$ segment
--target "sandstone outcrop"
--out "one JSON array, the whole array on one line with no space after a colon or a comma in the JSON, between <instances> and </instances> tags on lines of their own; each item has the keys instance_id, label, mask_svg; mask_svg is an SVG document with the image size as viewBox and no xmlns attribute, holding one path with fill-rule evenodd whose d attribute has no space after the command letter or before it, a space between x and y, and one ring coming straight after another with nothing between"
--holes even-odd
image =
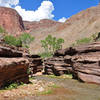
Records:
<instances>
[{"instance_id":1,"label":"sandstone outcrop","mask_svg":"<svg viewBox=\"0 0 100 100\"><path fill-rule=\"evenodd\" d=\"M4 86L13 82L17 82L21 83L19 82L28 83L29 81L29 80L27 72L29 66L29 62L27 58L23 57L25 56L29 53L25 50L21 48L18 48L13 46L9 46L5 44L0 44L0 88Z\"/></svg>"},{"instance_id":2,"label":"sandstone outcrop","mask_svg":"<svg viewBox=\"0 0 100 100\"><path fill-rule=\"evenodd\" d=\"M52 75L53 74L59 76L60 75L67 74L71 74L72 72L72 67L71 63L72 65L71 58L70 56L64 56L66 57L60 56L56 56L58 57L49 58L44 60L44 64L45 68L44 66L45 74Z\"/></svg>"},{"instance_id":3,"label":"sandstone outcrop","mask_svg":"<svg viewBox=\"0 0 100 100\"><path fill-rule=\"evenodd\" d=\"M24 25L21 17L17 12L16 10L9 8L4 7L0 7L0 26L3 27L6 31L7 32L14 35L19 35L23 30L24 32Z\"/></svg>"},{"instance_id":4,"label":"sandstone outcrop","mask_svg":"<svg viewBox=\"0 0 100 100\"><path fill-rule=\"evenodd\" d=\"M27 57L29 61L29 65L30 75L33 76L38 73L40 73L38 72L42 73L43 67L42 63L43 64L42 58L41 60L40 56L36 55L30 55Z\"/></svg>"},{"instance_id":5,"label":"sandstone outcrop","mask_svg":"<svg viewBox=\"0 0 100 100\"><path fill-rule=\"evenodd\" d=\"M27 71L29 62L28 61L27 59L23 58L0 58L0 87L2 87L6 85L7 84L9 84L13 82L18 82L21 83L19 82L28 83L29 81Z\"/></svg>"},{"instance_id":6,"label":"sandstone outcrop","mask_svg":"<svg viewBox=\"0 0 100 100\"><path fill-rule=\"evenodd\" d=\"M80 80L84 82L91 83L93 83L100 84L100 42L96 43L98 42L91 44L77 47L76 46L75 51L77 51L77 55L76 55L72 58L73 62L73 67L72 65L73 69L73 78L79 79Z\"/></svg>"},{"instance_id":7,"label":"sandstone outcrop","mask_svg":"<svg viewBox=\"0 0 100 100\"><path fill-rule=\"evenodd\" d=\"M66 49L56 51L53 58L51 58L47 59L44 63L45 63L45 70L46 74L50 74L61 75L65 73L63 72L68 72L68 68L69 70L69 72L72 73L74 79L77 79L84 82L91 83L100 84L100 42L94 42L94 43L82 45L74 47L70 47Z\"/></svg>"}]
</instances>

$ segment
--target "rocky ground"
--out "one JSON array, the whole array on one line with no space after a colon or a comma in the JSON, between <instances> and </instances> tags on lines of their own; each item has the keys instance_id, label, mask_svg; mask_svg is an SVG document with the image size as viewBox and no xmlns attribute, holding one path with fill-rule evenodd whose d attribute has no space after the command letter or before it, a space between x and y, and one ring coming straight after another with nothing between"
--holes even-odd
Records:
<instances>
[{"instance_id":1,"label":"rocky ground","mask_svg":"<svg viewBox=\"0 0 100 100\"><path fill-rule=\"evenodd\" d=\"M34 80L31 80L33 81L31 82L35 84L31 84L21 86L16 89L3 91L0 91L0 100L100 100L100 89L99 85L90 84L82 83L81 83L76 80L71 79L71 77L67 77L63 76L64 77L58 76L59 77L51 76L36 76ZM46 90L49 92L44 92L42 91ZM49 91L47 90L51 89L51 91ZM49 89L48 87L49 85ZM52 90L51 88L52 86Z\"/></svg>"},{"instance_id":2,"label":"rocky ground","mask_svg":"<svg viewBox=\"0 0 100 100\"><path fill-rule=\"evenodd\" d=\"M33 96L33 97L37 94L39 94L43 92L44 94L46 90L47 91L50 87L53 87L51 86L55 84L52 82L48 82L41 80L34 79L30 79L30 82L32 82L28 84L24 84L17 87L18 88L12 89L8 88L7 90L3 89L5 90L0 90L0 100L17 100L17 98L23 98L27 96Z\"/></svg>"}]
</instances>

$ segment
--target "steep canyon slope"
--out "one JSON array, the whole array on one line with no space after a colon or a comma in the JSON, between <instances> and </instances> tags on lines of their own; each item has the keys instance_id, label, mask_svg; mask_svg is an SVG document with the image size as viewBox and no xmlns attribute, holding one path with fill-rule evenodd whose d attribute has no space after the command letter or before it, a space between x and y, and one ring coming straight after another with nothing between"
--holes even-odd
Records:
<instances>
[{"instance_id":1,"label":"steep canyon slope","mask_svg":"<svg viewBox=\"0 0 100 100\"><path fill-rule=\"evenodd\" d=\"M32 42L31 49L31 50L35 50L36 52L36 53L41 51L40 46L41 48L40 41L40 40L44 39L48 34L50 34L54 36L64 38L65 42L63 46L63 48L65 48L69 46L77 40L82 38L92 36L90 35L97 33L95 32L100 32L100 5L97 5L99 6L89 8L85 10L78 13L79 14L74 15L68 19L67 20L65 23L61 23L49 20L43 20L39 22L24 22L24 24L29 31L34 37L35 35L35 40L33 44Z\"/></svg>"},{"instance_id":2,"label":"steep canyon slope","mask_svg":"<svg viewBox=\"0 0 100 100\"><path fill-rule=\"evenodd\" d=\"M44 39L48 34L50 34L57 37L64 38L65 42L63 46L63 48L65 48L69 46L77 40L82 38L92 36L90 35L97 33L95 32L100 32L100 3L98 6L89 8L85 10L78 13L79 14L74 15L68 19L67 19L65 23L61 23L56 21L45 19L42 20L37 22L35 20L34 22L22 21L22 19L20 15L13 9L4 7L0 7L0 26L4 27L8 33L10 33L14 35L19 34L26 31L27 32L31 34L35 37L35 39L31 45L31 52L33 53L37 53L42 52L41 45L40 41Z\"/></svg>"}]
</instances>

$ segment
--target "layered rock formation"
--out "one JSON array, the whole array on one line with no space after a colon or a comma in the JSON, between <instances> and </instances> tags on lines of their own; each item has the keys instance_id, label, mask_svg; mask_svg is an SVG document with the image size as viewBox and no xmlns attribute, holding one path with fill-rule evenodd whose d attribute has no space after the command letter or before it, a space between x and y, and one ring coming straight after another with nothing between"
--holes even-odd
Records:
<instances>
[{"instance_id":1,"label":"layered rock formation","mask_svg":"<svg viewBox=\"0 0 100 100\"><path fill-rule=\"evenodd\" d=\"M54 57L46 60L45 63L45 70L46 74L51 74L60 75L64 74L64 72L68 72L68 68L70 69L69 72L71 72L73 74L73 78L83 81L83 82L92 83L100 84L100 42L94 42L94 43L82 45L81 46L66 48L68 49L59 50L55 53ZM63 72L63 73L60 74L60 72ZM60 67L60 71L59 70ZM59 73L57 73L58 71Z\"/></svg>"},{"instance_id":2,"label":"layered rock formation","mask_svg":"<svg viewBox=\"0 0 100 100\"><path fill-rule=\"evenodd\" d=\"M44 60L44 64L45 68L44 66L45 73L43 74L54 75L52 74L59 76L64 74L68 74L72 73L72 71L71 60L69 56L64 57L58 56L56 57L55 57Z\"/></svg>"},{"instance_id":3,"label":"layered rock formation","mask_svg":"<svg viewBox=\"0 0 100 100\"><path fill-rule=\"evenodd\" d=\"M33 76L35 75L33 74L36 74L40 72L42 75L43 65L42 66L43 62L41 58L39 57L41 56L35 55L29 55L28 57L29 63L30 61L29 65L30 75Z\"/></svg>"},{"instance_id":4,"label":"layered rock formation","mask_svg":"<svg viewBox=\"0 0 100 100\"><path fill-rule=\"evenodd\" d=\"M86 45L78 47L75 48L75 51L77 51L77 55L73 57L73 67L72 65L73 69L74 74L73 72L73 78L76 78L84 82L93 83L100 84L100 41L99 43L95 43L88 45Z\"/></svg>"},{"instance_id":5,"label":"layered rock formation","mask_svg":"<svg viewBox=\"0 0 100 100\"><path fill-rule=\"evenodd\" d=\"M28 83L29 82L28 73L27 75L28 63L29 63L27 59L23 58L1 58L0 56L0 87L2 87L13 82L16 82L21 83L19 82Z\"/></svg>"},{"instance_id":6,"label":"layered rock formation","mask_svg":"<svg viewBox=\"0 0 100 100\"><path fill-rule=\"evenodd\" d=\"M4 7L0 7L0 26L4 28L6 31L7 32L14 35L19 35L23 30L24 32L24 26L21 16L17 13L18 12L13 9Z\"/></svg>"},{"instance_id":7,"label":"layered rock formation","mask_svg":"<svg viewBox=\"0 0 100 100\"><path fill-rule=\"evenodd\" d=\"M9 46L2 44L0 44L0 88L6 85L7 84L9 84L13 82L21 82L28 83L29 81L28 75L27 72L29 64L29 63L28 59L23 57L26 53L21 49L16 48L16 47Z\"/></svg>"}]
</instances>

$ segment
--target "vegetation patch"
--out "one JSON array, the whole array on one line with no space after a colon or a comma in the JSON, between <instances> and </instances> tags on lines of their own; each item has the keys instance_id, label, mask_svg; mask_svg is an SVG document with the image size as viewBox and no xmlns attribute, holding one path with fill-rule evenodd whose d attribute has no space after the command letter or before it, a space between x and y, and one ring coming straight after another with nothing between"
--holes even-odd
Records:
<instances>
[{"instance_id":1,"label":"vegetation patch","mask_svg":"<svg viewBox=\"0 0 100 100\"><path fill-rule=\"evenodd\" d=\"M67 78L72 79L72 74L65 74L60 76L50 75L45 75L46 77L55 78L67 79L69 79Z\"/></svg>"},{"instance_id":2,"label":"vegetation patch","mask_svg":"<svg viewBox=\"0 0 100 100\"><path fill-rule=\"evenodd\" d=\"M10 83L5 85L1 90L9 90L16 89L20 86L24 85L24 83L22 82L19 83L15 82L14 83Z\"/></svg>"},{"instance_id":3,"label":"vegetation patch","mask_svg":"<svg viewBox=\"0 0 100 100\"><path fill-rule=\"evenodd\" d=\"M41 40L41 44L44 49L44 52L39 55L43 58L51 57L54 53L55 51L62 48L62 44L64 43L64 39L60 38L57 39L57 38L50 35L49 35L43 40Z\"/></svg>"},{"instance_id":4,"label":"vegetation patch","mask_svg":"<svg viewBox=\"0 0 100 100\"><path fill-rule=\"evenodd\" d=\"M22 47L29 48L29 44L34 40L34 36L33 38L29 33L23 33L21 36L17 37L10 35L6 34L3 38L4 42L9 45L17 46L18 47Z\"/></svg>"}]
</instances>

